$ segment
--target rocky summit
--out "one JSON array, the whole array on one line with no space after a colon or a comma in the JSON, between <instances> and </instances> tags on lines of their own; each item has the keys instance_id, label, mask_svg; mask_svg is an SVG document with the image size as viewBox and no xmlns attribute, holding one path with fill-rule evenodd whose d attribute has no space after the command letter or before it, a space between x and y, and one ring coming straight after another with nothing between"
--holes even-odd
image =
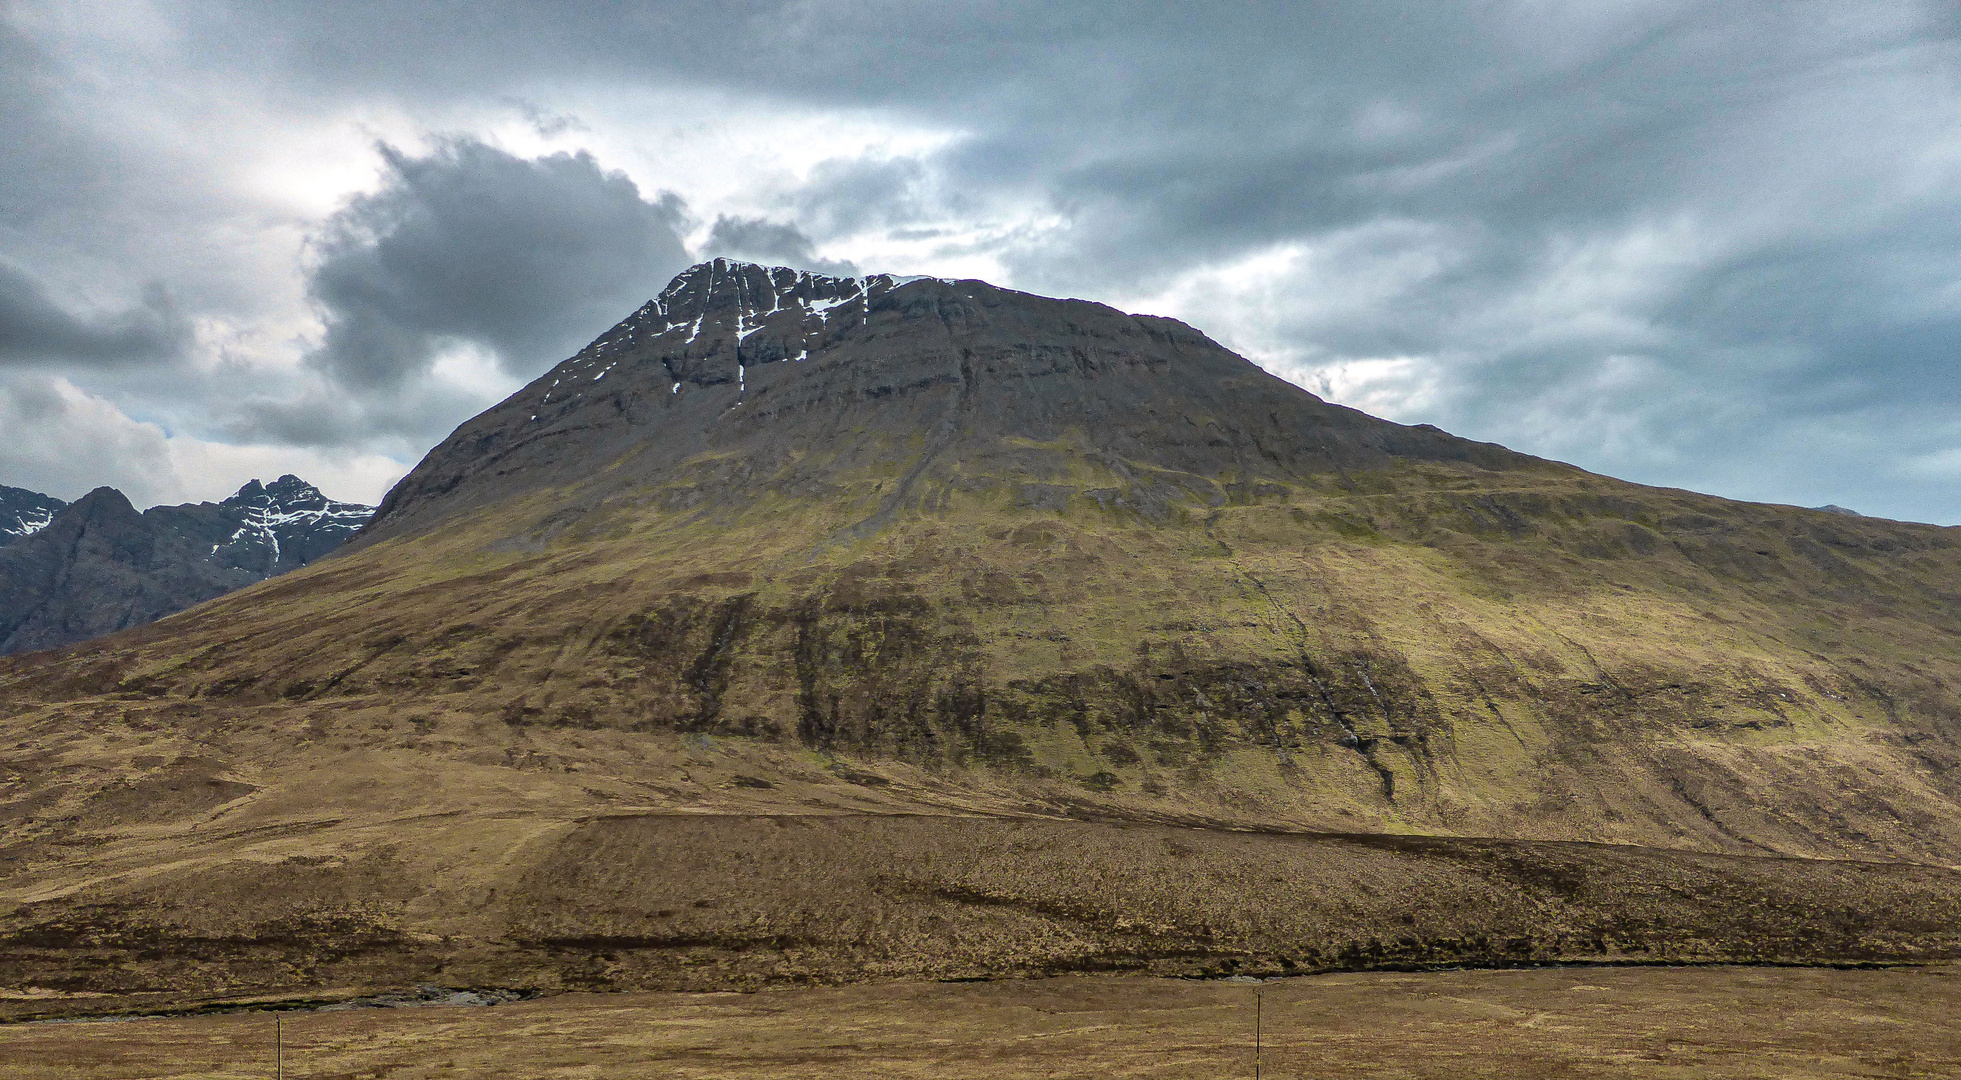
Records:
<instances>
[{"instance_id":1,"label":"rocky summit","mask_svg":"<svg viewBox=\"0 0 1961 1080\"><path fill-rule=\"evenodd\" d=\"M1128 970L1213 975L1395 966L1651 961L1864 962L1955 957L1961 935L1961 531L1644 487L1322 402L1178 322L960 280L848 278L719 261L694 267L628 319L434 448L336 555L139 630L0 664L9 841L0 853L0 985L19 988L17 1013L422 983L513 988L747 987L779 982Z\"/></svg>"},{"instance_id":2,"label":"rocky summit","mask_svg":"<svg viewBox=\"0 0 1961 1080\"><path fill-rule=\"evenodd\" d=\"M144 624L224 593L304 565L339 546L371 518L374 508L329 500L311 485L289 474L266 486L256 479L222 502L154 507L140 514L115 488L98 488L71 505L19 489L0 489L0 529L16 521L15 534L0 549L0 654L51 648Z\"/></svg>"},{"instance_id":3,"label":"rocky summit","mask_svg":"<svg viewBox=\"0 0 1961 1080\"><path fill-rule=\"evenodd\" d=\"M1153 526L1248 495L1259 486L1411 462L1447 462L1501 471L1545 465L1494 445L1469 442L1428 427L1406 428L1323 402L1267 374L1177 320L1126 315L1099 304L1039 298L974 281L877 277L855 280L719 260L693 268L633 315L504 403L465 424L390 493L364 541L425 530L444 517L543 490L563 525L629 493L659 493L656 509L735 509L786 498L828 508L866 503L869 511L844 533L861 537L931 503L966 498L1055 513L1078 497Z\"/></svg>"}]
</instances>

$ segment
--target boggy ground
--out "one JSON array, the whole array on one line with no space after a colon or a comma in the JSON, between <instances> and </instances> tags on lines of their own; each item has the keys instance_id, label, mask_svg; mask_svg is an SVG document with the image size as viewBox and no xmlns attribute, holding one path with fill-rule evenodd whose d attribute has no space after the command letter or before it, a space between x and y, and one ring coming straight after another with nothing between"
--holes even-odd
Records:
<instances>
[{"instance_id":1,"label":"boggy ground","mask_svg":"<svg viewBox=\"0 0 1961 1080\"><path fill-rule=\"evenodd\" d=\"M284 1014L285 1076L300 1079L512 1077L931 1078L1098 1077L1217 1078L1253 1076L1254 997L1262 994L1261 1076L1279 1078L1725 1078L1952 1077L1961 1073L1961 968L1878 970L1709 967L1705 968L1587 968L1328 975L1254 983L1105 976L983 983L908 983L731 994L566 995L487 1008L433 1008ZM24 1080L114 1078L256 1078L273 1073L274 1016L254 1012L134 1022L0 1025L0 1073Z\"/></svg>"},{"instance_id":2,"label":"boggy ground","mask_svg":"<svg viewBox=\"0 0 1961 1080\"><path fill-rule=\"evenodd\" d=\"M1269 976L1391 968L1504 967L1562 962L1713 963L1951 962L1961 958L1961 870L1915 864L1768 858L1603 845L1365 834L1315 834L976 815L621 812L548 821L545 812L509 819L399 813L374 820L214 830L157 864L155 837L72 853L68 891L19 899L0 921L0 1019L173 1010L239 997L312 998L333 987L370 992L424 984L537 991L738 991L787 986L1119 972L1174 977ZM54 876L44 864L21 875L31 885Z\"/></svg>"}]
</instances>

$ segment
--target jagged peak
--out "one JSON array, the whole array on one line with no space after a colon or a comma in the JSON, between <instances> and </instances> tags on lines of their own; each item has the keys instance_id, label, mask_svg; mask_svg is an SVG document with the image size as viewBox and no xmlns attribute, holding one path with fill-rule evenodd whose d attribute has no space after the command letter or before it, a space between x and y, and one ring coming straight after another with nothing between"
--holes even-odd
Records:
<instances>
[{"instance_id":1,"label":"jagged peak","mask_svg":"<svg viewBox=\"0 0 1961 1080\"><path fill-rule=\"evenodd\" d=\"M766 325L774 328L778 337L803 338L841 318L865 322L874 303L891 290L920 279L883 274L840 278L812 271L717 258L696 264L675 277L663 291L567 361L570 369L553 373L558 380L575 374L596 381L611 369L605 363L658 339L665 352L732 343L738 348ZM777 348L775 359L793 359L807 348ZM541 407L553 399L549 388L540 399Z\"/></svg>"},{"instance_id":2,"label":"jagged peak","mask_svg":"<svg viewBox=\"0 0 1961 1080\"><path fill-rule=\"evenodd\" d=\"M318 488L295 475L288 473L281 476L265 486L266 493L282 503L299 500L314 501L328 501Z\"/></svg>"},{"instance_id":3,"label":"jagged peak","mask_svg":"<svg viewBox=\"0 0 1961 1080\"><path fill-rule=\"evenodd\" d=\"M298 514L342 516L367 513L371 508L357 504L343 503L328 498L315 486L293 474L287 473L268 484L254 477L219 505L232 509L257 510L286 515Z\"/></svg>"},{"instance_id":4,"label":"jagged peak","mask_svg":"<svg viewBox=\"0 0 1961 1080\"><path fill-rule=\"evenodd\" d=\"M675 277L645 308L673 320L684 314L694 314L731 305L748 308L752 314L781 309L783 299L833 299L864 295L896 286L901 280L889 274L875 274L862 277L837 277L807 270L717 258L696 264Z\"/></svg>"},{"instance_id":5,"label":"jagged peak","mask_svg":"<svg viewBox=\"0 0 1961 1080\"><path fill-rule=\"evenodd\" d=\"M266 501L285 502L296 498L305 499L325 499L317 488L293 474L285 474L270 483L255 478L242 485L233 495L222 501L221 505L236 505Z\"/></svg>"},{"instance_id":6,"label":"jagged peak","mask_svg":"<svg viewBox=\"0 0 1961 1080\"><path fill-rule=\"evenodd\" d=\"M675 276L656 299L706 284L719 283L729 285L761 278L781 287L808 284L822 288L828 286L857 286L863 283L881 281L897 284L923 279L921 275L896 275L885 273L841 277L788 266L767 264L718 257L695 264Z\"/></svg>"}]
</instances>

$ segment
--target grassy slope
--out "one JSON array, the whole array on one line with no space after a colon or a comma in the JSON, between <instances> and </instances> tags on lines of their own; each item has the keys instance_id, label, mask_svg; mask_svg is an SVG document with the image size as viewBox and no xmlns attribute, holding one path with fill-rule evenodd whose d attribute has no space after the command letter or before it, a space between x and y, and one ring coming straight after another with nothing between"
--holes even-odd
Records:
<instances>
[{"instance_id":1,"label":"grassy slope","mask_svg":"<svg viewBox=\"0 0 1961 1080\"><path fill-rule=\"evenodd\" d=\"M1050 477L1036 498L1060 509L1029 508L1027 491L926 493L928 506L865 540L837 539L879 493L825 507L770 503L706 520L615 504L566 528L547 522L487 548L481 521L465 520L424 539L391 542L220 601L121 643L22 668L11 696L118 700L120 708L262 718L332 717L364 705L420 714L422 728L496 726L500 738L557 740L569 729L700 734L911 766L954 786L979 785L1155 816L1200 815L1278 824L1628 841L1721 850L1900 855L1955 862L1956 737L1961 543L1947 530L1745 504L1627 485L1564 469L1500 476L1433 467L1344 480L1231 505L1178 507L1179 521L1157 527L1091 496L1100 476Z\"/></svg>"},{"instance_id":2,"label":"grassy slope","mask_svg":"<svg viewBox=\"0 0 1961 1080\"><path fill-rule=\"evenodd\" d=\"M925 490L884 530L852 537L893 478L859 475L839 500L695 512L673 490L639 492L567 521L543 497L361 550L93 646L0 667L10 839L0 854L10 940L0 981L45 984L67 970L77 985L174 994L341 979L364 984L461 972L533 985L693 985L867 973L857 941L883 942L897 973L927 974L946 942L893 925L959 926L977 911L1033 911L1004 941L1064 935L1035 967L1101 964L1316 962L1467 904L1493 915L1411 936L1410 958L1445 963L1435 941L1504 940L1506 904L1580 906L1532 955L1578 957L1628 919L1682 957L1947 955L1954 943L1899 913L1936 911L1961 893L1940 870L1907 882L1764 865L1765 884L1720 887L1688 857L1639 873L1582 847L1574 872L1616 895L1704 890L1690 911L1656 919L1606 901L1594 909L1536 875L1550 847L1505 862L1506 903L1439 894L1405 913L1369 905L1401 875L1344 857L1286 875L1351 882L1298 908L1313 914L1284 942L1224 937L1203 909L1143 945L1124 927L1166 903L1148 889L1084 916L1071 872L1042 873L977 899L969 870L935 869L876 933L798 893L727 906L672 942L643 925L649 904L597 888L544 895L535 869L586 843L590 821L635 814L917 814L1597 841L1747 855L1961 862L1955 532L1640 488L1554 466L1500 475L1447 466L1410 467L1179 505L1156 522L1114 502L1126 479L1075 463L1014 484L970 476ZM1724 922L1736 904L1765 904L1798 945ZM807 951L729 933L758 921L790 920ZM1247 858L1222 863L1212 902L1236 908ZM725 841L768 865L780 858L760 824ZM1181 858L1146 845L1132 871L1177 877ZM677 879L675 903L741 878L706 872ZM1108 842L1085 837L1043 857L1075 867ZM862 843L824 874L841 881L877 862ZM976 970L1015 970L1021 943ZM541 909L569 925L541 931Z\"/></svg>"}]
</instances>

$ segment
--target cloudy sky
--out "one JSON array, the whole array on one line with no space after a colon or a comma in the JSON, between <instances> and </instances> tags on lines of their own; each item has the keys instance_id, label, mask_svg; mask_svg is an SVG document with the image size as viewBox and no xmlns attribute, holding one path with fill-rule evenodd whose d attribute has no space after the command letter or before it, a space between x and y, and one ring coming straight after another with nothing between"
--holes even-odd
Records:
<instances>
[{"instance_id":1,"label":"cloudy sky","mask_svg":"<svg viewBox=\"0 0 1961 1080\"><path fill-rule=\"evenodd\" d=\"M1961 5L1881 0L1191 3L700 0L611 4L0 0L0 482L70 497L113 483L140 504L220 497L250 477L297 471L335 496L371 502L450 428L574 351L700 258L721 254L825 270L955 275L1181 318L1323 397L1647 483L1961 525Z\"/></svg>"}]
</instances>

